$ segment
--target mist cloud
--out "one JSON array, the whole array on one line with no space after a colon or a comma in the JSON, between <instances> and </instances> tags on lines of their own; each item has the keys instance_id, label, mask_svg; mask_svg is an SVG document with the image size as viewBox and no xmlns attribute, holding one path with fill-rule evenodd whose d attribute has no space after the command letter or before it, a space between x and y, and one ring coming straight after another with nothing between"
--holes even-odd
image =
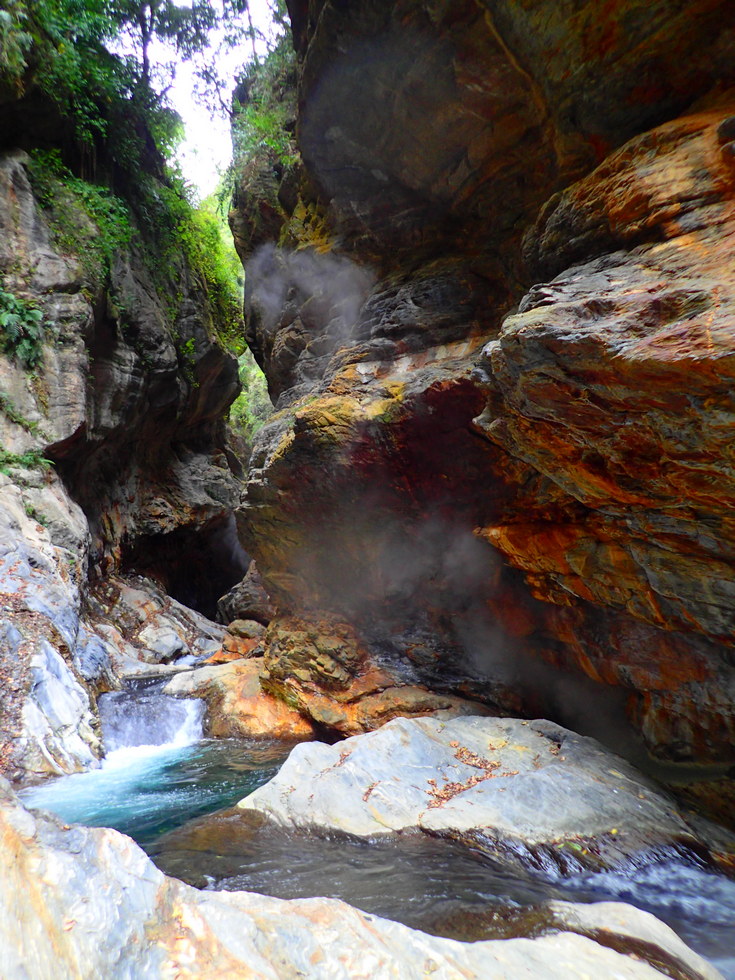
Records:
<instances>
[{"instance_id":1,"label":"mist cloud","mask_svg":"<svg viewBox=\"0 0 735 980\"><path fill-rule=\"evenodd\" d=\"M258 248L245 266L246 279L245 294L246 308L256 313L259 319L259 329L271 340L278 329L300 317L306 327L315 333L325 332L334 339L346 339L351 336L358 319L360 310L375 281L374 273L342 255L318 252L312 249L293 251L279 248L271 242Z\"/></svg>"}]
</instances>

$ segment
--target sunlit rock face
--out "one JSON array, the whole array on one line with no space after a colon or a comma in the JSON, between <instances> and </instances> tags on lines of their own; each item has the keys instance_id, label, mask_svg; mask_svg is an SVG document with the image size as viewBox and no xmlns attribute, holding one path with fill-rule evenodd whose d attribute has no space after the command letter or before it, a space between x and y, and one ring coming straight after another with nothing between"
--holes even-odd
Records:
<instances>
[{"instance_id":1,"label":"sunlit rock face","mask_svg":"<svg viewBox=\"0 0 735 980\"><path fill-rule=\"evenodd\" d=\"M730 447L733 330L730 309L735 127L731 125L735 12L728 4L593 2L568 6L539 0L529 4L290 4L301 62L298 129L303 161L301 190L323 221L322 256L301 240L314 275L296 283L283 252L256 253L252 272L267 254L267 275L251 277L248 340L265 368L279 408L256 444L238 528L279 611L318 619L325 612L356 631L370 661L409 683L484 700L503 711L541 713L635 751L630 731L659 759L731 764L734 728L733 609ZM334 265L350 259L366 278L349 315L324 300Z\"/></svg>"}]
</instances>

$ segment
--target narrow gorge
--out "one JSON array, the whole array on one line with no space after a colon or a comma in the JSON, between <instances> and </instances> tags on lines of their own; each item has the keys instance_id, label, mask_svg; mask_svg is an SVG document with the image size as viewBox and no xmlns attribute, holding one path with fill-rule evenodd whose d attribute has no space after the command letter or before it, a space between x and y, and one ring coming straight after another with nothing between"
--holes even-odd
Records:
<instances>
[{"instance_id":1,"label":"narrow gorge","mask_svg":"<svg viewBox=\"0 0 735 980\"><path fill-rule=\"evenodd\" d=\"M5 980L274 977L279 978L735 978L735 17L730 0L354 0L295 0L270 4L283 31L258 55L252 19L235 46L242 68L232 98L233 163L219 190L244 276L243 312L214 215L197 210L171 160L179 125L157 87L145 30L138 61L120 45L146 22L188 58L200 52L227 4L123 3L3 0L0 11L0 976ZM234 409L255 383L241 368L248 349L262 369L272 404L243 428Z\"/></svg>"}]
</instances>

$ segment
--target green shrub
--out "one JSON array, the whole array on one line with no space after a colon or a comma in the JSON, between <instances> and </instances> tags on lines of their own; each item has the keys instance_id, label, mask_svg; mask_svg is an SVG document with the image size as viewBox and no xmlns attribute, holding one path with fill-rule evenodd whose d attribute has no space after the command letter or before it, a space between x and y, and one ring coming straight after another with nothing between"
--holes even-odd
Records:
<instances>
[{"instance_id":1,"label":"green shrub","mask_svg":"<svg viewBox=\"0 0 735 980\"><path fill-rule=\"evenodd\" d=\"M221 205L229 204L230 199L237 196L238 185L258 199L265 198L277 209L277 181L284 170L296 164L299 157L294 131L296 116L296 60L289 36L286 32L263 60L251 62L240 77L233 98L233 115L231 127L233 144L233 160L227 170L218 193Z\"/></svg>"},{"instance_id":2,"label":"green shrub","mask_svg":"<svg viewBox=\"0 0 735 980\"><path fill-rule=\"evenodd\" d=\"M256 154L270 151L284 167L294 163L298 157L294 133L296 114L295 52L286 32L262 61L251 61L240 78L233 101L234 112L233 131L234 162L236 167Z\"/></svg>"},{"instance_id":3,"label":"green shrub","mask_svg":"<svg viewBox=\"0 0 735 980\"><path fill-rule=\"evenodd\" d=\"M230 426L249 443L274 410L268 394L266 379L250 351L246 350L238 359L239 372L242 390L230 408Z\"/></svg>"},{"instance_id":4,"label":"green shrub","mask_svg":"<svg viewBox=\"0 0 735 980\"><path fill-rule=\"evenodd\" d=\"M21 427L30 434L46 438L38 422L32 421L22 415L6 392L0 390L0 409L10 421Z\"/></svg>"},{"instance_id":5,"label":"green shrub","mask_svg":"<svg viewBox=\"0 0 735 980\"><path fill-rule=\"evenodd\" d=\"M44 333L42 312L27 301L0 287L0 349L7 355L20 361L24 367L32 370L39 366L42 359Z\"/></svg>"},{"instance_id":6,"label":"green shrub","mask_svg":"<svg viewBox=\"0 0 735 980\"><path fill-rule=\"evenodd\" d=\"M29 450L22 454L15 454L5 449L0 444L0 473L8 475L12 468L21 468L46 470L52 465L52 461L43 457L41 450Z\"/></svg>"},{"instance_id":7,"label":"green shrub","mask_svg":"<svg viewBox=\"0 0 735 980\"><path fill-rule=\"evenodd\" d=\"M61 248L81 259L86 273L92 282L104 281L114 256L131 242L133 231L129 210L124 201L105 187L91 183L73 175L63 164L59 150L35 150L30 155L28 173L37 198L48 214L50 223Z\"/></svg>"},{"instance_id":8,"label":"green shrub","mask_svg":"<svg viewBox=\"0 0 735 980\"><path fill-rule=\"evenodd\" d=\"M0 73L16 92L22 91L22 78L27 65L26 56L33 43L33 36L28 32L29 20L26 5L20 0L4 0L5 9L0 10Z\"/></svg>"}]
</instances>

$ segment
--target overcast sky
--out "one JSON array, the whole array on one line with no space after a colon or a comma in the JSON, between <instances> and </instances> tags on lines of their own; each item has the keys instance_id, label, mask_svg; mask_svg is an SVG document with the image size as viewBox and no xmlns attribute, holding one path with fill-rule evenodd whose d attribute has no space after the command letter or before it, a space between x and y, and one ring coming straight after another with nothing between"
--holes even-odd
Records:
<instances>
[{"instance_id":1,"label":"overcast sky","mask_svg":"<svg viewBox=\"0 0 735 980\"><path fill-rule=\"evenodd\" d=\"M184 63L179 66L169 97L174 107L183 119L186 130L186 138L177 155L184 175L198 190L200 197L204 198L215 190L220 174L230 162L231 152L229 121L225 114L212 118L193 98L194 81L191 65ZM235 78L252 56L251 44L248 40L242 47L228 52L219 58L219 71L229 78L233 87ZM272 37L273 27L266 0L249 0L254 27ZM262 42L257 44L260 54L265 54L266 46ZM186 0L178 0L180 6L186 6ZM156 57L152 49L151 58Z\"/></svg>"}]
</instances>

